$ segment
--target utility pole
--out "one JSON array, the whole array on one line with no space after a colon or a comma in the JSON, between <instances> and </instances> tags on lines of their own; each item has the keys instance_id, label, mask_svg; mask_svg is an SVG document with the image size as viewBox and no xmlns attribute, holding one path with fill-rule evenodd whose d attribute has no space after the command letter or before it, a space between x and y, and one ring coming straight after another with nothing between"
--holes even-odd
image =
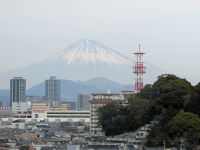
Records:
<instances>
[{"instance_id":1,"label":"utility pole","mask_svg":"<svg viewBox=\"0 0 200 150\"><path fill-rule=\"evenodd\" d=\"M164 147L164 150L166 149L166 143L164 139L163 143Z\"/></svg>"},{"instance_id":2,"label":"utility pole","mask_svg":"<svg viewBox=\"0 0 200 150\"><path fill-rule=\"evenodd\" d=\"M183 150L183 141L185 140L181 139L180 142L181 142L180 146L180 150Z\"/></svg>"}]
</instances>

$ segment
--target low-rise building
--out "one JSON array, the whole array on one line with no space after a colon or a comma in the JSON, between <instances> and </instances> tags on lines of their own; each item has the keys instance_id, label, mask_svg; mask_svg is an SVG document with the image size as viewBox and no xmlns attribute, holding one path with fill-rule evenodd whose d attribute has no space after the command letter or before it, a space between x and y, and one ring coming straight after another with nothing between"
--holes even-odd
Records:
<instances>
[{"instance_id":1,"label":"low-rise building","mask_svg":"<svg viewBox=\"0 0 200 150\"><path fill-rule=\"evenodd\" d=\"M29 112L19 112L21 113L17 112L19 113L14 113L14 118L32 118L32 116L31 111L27 111Z\"/></svg>"},{"instance_id":2,"label":"low-rise building","mask_svg":"<svg viewBox=\"0 0 200 150\"><path fill-rule=\"evenodd\" d=\"M38 137L38 135L33 133L24 133L22 134L15 134L14 136L19 138L30 139L37 139Z\"/></svg>"},{"instance_id":3,"label":"low-rise building","mask_svg":"<svg viewBox=\"0 0 200 150\"><path fill-rule=\"evenodd\" d=\"M32 104L32 118L35 119L40 118L41 119L45 119L47 115L46 114L47 111L50 110L50 105L49 107L46 103L42 102L35 102L33 103Z\"/></svg>"},{"instance_id":4,"label":"low-rise building","mask_svg":"<svg viewBox=\"0 0 200 150\"><path fill-rule=\"evenodd\" d=\"M0 118L13 118L13 113L11 107L0 107Z\"/></svg>"},{"instance_id":5,"label":"low-rise building","mask_svg":"<svg viewBox=\"0 0 200 150\"><path fill-rule=\"evenodd\" d=\"M59 119L61 121L80 122L78 121L85 122L90 122L90 111L85 110L85 111L70 110L62 111L63 110L59 111L58 111L51 110L47 111L47 119L50 121L58 120Z\"/></svg>"},{"instance_id":6,"label":"low-rise building","mask_svg":"<svg viewBox=\"0 0 200 150\"><path fill-rule=\"evenodd\" d=\"M86 111L68 110L68 105L65 103L62 104L61 107L52 107L52 108L45 103L32 103L32 117L33 119L44 120L49 120L50 122L55 121L82 121L89 122L90 120L90 110Z\"/></svg>"},{"instance_id":7,"label":"low-rise building","mask_svg":"<svg viewBox=\"0 0 200 150\"><path fill-rule=\"evenodd\" d=\"M122 100L127 100L131 98L135 95L134 91L121 91L122 95Z\"/></svg>"},{"instance_id":8,"label":"low-rise building","mask_svg":"<svg viewBox=\"0 0 200 150\"><path fill-rule=\"evenodd\" d=\"M20 120L15 120L11 123L13 128L20 129L25 129L25 122L26 124L25 120L19 119Z\"/></svg>"},{"instance_id":9,"label":"low-rise building","mask_svg":"<svg viewBox=\"0 0 200 150\"><path fill-rule=\"evenodd\" d=\"M61 105L61 110L69 110L70 108L70 104L65 102L62 102Z\"/></svg>"},{"instance_id":10,"label":"low-rise building","mask_svg":"<svg viewBox=\"0 0 200 150\"><path fill-rule=\"evenodd\" d=\"M12 102L12 109L13 113L15 113L26 112L31 109L31 103L29 102Z\"/></svg>"}]
</instances>

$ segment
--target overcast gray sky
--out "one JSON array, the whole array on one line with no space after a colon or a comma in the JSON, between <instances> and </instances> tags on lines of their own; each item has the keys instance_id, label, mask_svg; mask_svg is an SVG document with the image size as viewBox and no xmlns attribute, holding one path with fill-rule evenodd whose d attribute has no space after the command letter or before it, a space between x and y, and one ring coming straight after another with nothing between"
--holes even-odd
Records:
<instances>
[{"instance_id":1,"label":"overcast gray sky","mask_svg":"<svg viewBox=\"0 0 200 150\"><path fill-rule=\"evenodd\" d=\"M138 43L141 43L141 48L146 52L145 61L153 64L174 74L180 74L187 77L200 80L200 71L199 67L200 63L200 0L0 0L0 74L18 67L24 66L41 61L55 54L66 47L74 41L85 38L96 40L104 45L117 50L129 57L133 57L132 53L137 50Z\"/></svg>"}]
</instances>

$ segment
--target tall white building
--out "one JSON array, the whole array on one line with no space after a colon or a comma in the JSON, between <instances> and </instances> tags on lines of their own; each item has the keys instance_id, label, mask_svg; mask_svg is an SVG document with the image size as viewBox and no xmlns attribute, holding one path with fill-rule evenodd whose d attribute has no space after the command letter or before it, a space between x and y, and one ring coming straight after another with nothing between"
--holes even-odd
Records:
<instances>
[{"instance_id":1,"label":"tall white building","mask_svg":"<svg viewBox=\"0 0 200 150\"><path fill-rule=\"evenodd\" d=\"M58 107L60 105L61 97L61 84L60 80L57 80L56 77L52 76L51 75L50 79L46 80L45 83L45 98L46 102L47 102L53 107Z\"/></svg>"},{"instance_id":2,"label":"tall white building","mask_svg":"<svg viewBox=\"0 0 200 150\"><path fill-rule=\"evenodd\" d=\"M97 112L98 108L103 106L114 101L116 102L120 102L121 101L120 96L120 94L116 94L108 92L109 93L101 94L102 93L96 94L91 94L92 96L92 100L89 101L90 105L90 132L94 134L104 134L101 131L101 127L98 126L98 116Z\"/></svg>"}]
</instances>

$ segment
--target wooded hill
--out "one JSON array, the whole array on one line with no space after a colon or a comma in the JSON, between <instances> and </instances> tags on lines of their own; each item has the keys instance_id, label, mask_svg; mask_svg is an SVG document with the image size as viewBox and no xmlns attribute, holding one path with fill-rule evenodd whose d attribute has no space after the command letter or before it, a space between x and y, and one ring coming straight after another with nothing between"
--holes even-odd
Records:
<instances>
[{"instance_id":1,"label":"wooded hill","mask_svg":"<svg viewBox=\"0 0 200 150\"><path fill-rule=\"evenodd\" d=\"M153 125L152 129L150 130L147 138L146 145L151 146L158 146L163 145L163 141L165 140L168 146L177 146L180 144L180 140L183 139L185 143L191 147L194 145L199 145L200 143L200 83L194 86L189 82L185 79L182 79L174 75L169 74L165 74L158 77L157 81L152 85L147 85L134 97L127 102L129 103L126 107L116 103L110 103L100 108L98 113L99 117L99 125L101 125L103 130L107 136L111 136L116 135L127 132L131 132L136 130L140 127L148 123L152 123Z\"/></svg>"}]
</instances>

